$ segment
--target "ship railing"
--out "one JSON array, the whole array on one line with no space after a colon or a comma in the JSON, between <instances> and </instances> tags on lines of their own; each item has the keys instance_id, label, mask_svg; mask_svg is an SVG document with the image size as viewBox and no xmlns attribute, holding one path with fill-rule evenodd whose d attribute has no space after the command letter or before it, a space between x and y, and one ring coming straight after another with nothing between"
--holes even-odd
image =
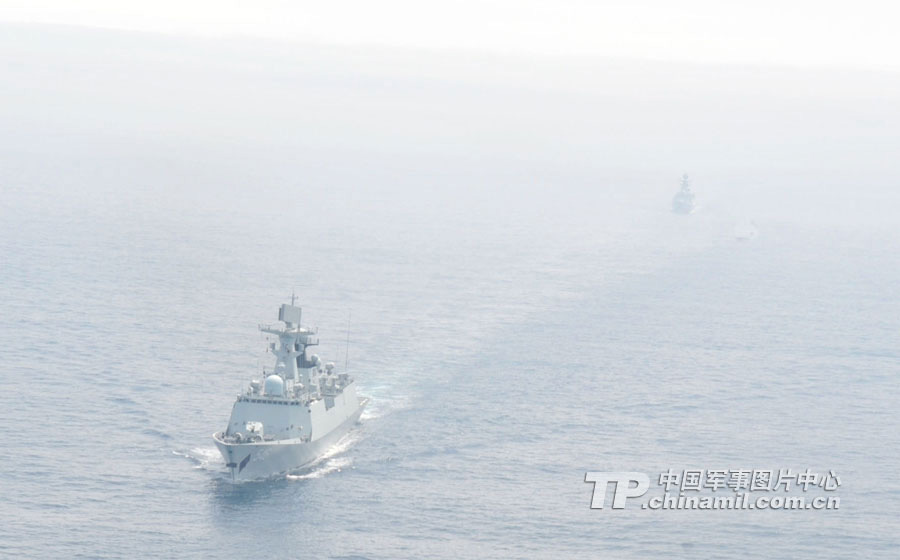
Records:
<instances>
[{"instance_id":1,"label":"ship railing","mask_svg":"<svg viewBox=\"0 0 900 560\"><path fill-rule=\"evenodd\" d=\"M278 323L271 323L269 324L258 324L258 329L261 330L277 331L281 332L284 331L284 327ZM314 335L318 335L318 327L300 327L300 330L297 334L305 335L310 336Z\"/></svg>"}]
</instances>

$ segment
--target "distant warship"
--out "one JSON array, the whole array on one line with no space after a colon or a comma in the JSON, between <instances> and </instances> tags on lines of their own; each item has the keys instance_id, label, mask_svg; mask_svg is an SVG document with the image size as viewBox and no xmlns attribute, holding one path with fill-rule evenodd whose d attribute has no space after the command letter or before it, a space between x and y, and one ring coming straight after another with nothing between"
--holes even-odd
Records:
<instances>
[{"instance_id":1,"label":"distant warship","mask_svg":"<svg viewBox=\"0 0 900 560\"><path fill-rule=\"evenodd\" d=\"M734 229L734 235L736 240L741 241L748 241L758 237L758 230L753 221L744 223L738 224Z\"/></svg>"},{"instance_id":2,"label":"distant warship","mask_svg":"<svg viewBox=\"0 0 900 560\"><path fill-rule=\"evenodd\" d=\"M233 480L262 478L309 465L348 432L357 421L369 399L357 397L355 381L346 373L336 373L333 362L323 363L316 354L307 354L308 347L318 345L317 331L300 326L301 308L296 306L283 303L278 316L284 327L260 326L261 331L278 337L279 343L272 342L269 347L276 357L275 369L262 380L254 378L247 389L236 398L226 430L213 434L214 442L224 458Z\"/></svg>"},{"instance_id":3,"label":"distant warship","mask_svg":"<svg viewBox=\"0 0 900 560\"><path fill-rule=\"evenodd\" d=\"M681 180L680 189L673 199L672 206L672 211L677 214L681 214L685 215L693 213L696 209L695 196L690 187L689 179L687 174L683 174Z\"/></svg>"}]
</instances>

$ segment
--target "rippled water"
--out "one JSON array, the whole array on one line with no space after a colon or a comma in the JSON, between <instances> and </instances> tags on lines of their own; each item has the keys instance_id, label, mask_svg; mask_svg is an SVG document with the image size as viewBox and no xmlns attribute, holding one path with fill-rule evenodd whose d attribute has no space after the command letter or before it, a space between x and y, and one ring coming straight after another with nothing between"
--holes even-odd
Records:
<instances>
[{"instance_id":1,"label":"rippled water","mask_svg":"<svg viewBox=\"0 0 900 560\"><path fill-rule=\"evenodd\" d=\"M758 238L741 244L730 235L736 215L712 206L685 220L667 213L667 199L559 198L543 192L486 200L473 193L299 193L294 190L165 190L152 186L65 189L25 175L3 184L0 286L0 418L4 426L0 555L12 557L334 557L338 558L505 557L895 557L898 547L898 356L900 241L893 230L760 216ZM306 322L320 326L322 356L342 364L347 320L352 310L350 365L371 405L358 427L312 468L266 481L232 485L209 437L226 422L235 393L268 361L256 324L270 321L294 288L300 296ZM660 472L670 468L834 468L843 478L841 510L828 512L671 512L591 510L585 470Z\"/></svg>"}]
</instances>

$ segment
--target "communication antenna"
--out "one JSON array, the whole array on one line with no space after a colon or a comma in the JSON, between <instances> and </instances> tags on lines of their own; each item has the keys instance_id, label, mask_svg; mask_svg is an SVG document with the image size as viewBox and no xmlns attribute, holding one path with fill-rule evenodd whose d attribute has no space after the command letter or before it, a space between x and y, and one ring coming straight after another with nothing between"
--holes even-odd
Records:
<instances>
[{"instance_id":1,"label":"communication antenna","mask_svg":"<svg viewBox=\"0 0 900 560\"><path fill-rule=\"evenodd\" d=\"M350 333L350 329L352 313L351 309L348 313L348 320L347 335L345 351L345 366L344 371L346 374L349 370L349 353Z\"/></svg>"}]
</instances>

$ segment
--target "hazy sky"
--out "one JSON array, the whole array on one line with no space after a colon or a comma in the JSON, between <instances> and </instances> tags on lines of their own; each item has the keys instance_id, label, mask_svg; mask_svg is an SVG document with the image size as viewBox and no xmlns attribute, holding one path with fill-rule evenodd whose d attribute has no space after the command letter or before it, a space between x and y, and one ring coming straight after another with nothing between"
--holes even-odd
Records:
<instances>
[{"instance_id":1,"label":"hazy sky","mask_svg":"<svg viewBox=\"0 0 900 560\"><path fill-rule=\"evenodd\" d=\"M123 2L116 0L0 0L0 21L54 23L206 35L245 35L340 44L372 44L550 54L581 54L706 62L775 63L900 69L900 33L895 33L900 9L897 3L880 0L835 1L827 0L756 0L752 2L724 2L720 0L604 0L460 0L449 2L425 2L421 0L337 0L313 2L298 0L163 0Z\"/></svg>"}]
</instances>

